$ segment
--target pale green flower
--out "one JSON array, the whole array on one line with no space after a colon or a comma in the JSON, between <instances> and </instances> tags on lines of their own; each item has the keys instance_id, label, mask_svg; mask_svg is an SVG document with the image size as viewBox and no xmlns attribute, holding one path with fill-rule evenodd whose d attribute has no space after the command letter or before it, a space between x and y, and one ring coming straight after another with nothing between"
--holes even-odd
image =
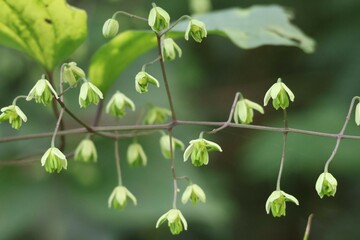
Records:
<instances>
[{"instance_id":1,"label":"pale green flower","mask_svg":"<svg viewBox=\"0 0 360 240\"><path fill-rule=\"evenodd\" d=\"M185 34L185 39L188 40L189 40L189 35L191 35L191 36L196 42L201 43L203 38L207 37L207 32L206 27L204 23L200 21L195 19L191 19L188 24Z\"/></svg>"},{"instance_id":2,"label":"pale green flower","mask_svg":"<svg viewBox=\"0 0 360 240\"><path fill-rule=\"evenodd\" d=\"M247 99L240 99L237 103L235 108L234 115L234 119L235 123L250 124L253 120L254 111L252 110L255 110L263 114L264 112L263 108L258 104Z\"/></svg>"},{"instance_id":3,"label":"pale green flower","mask_svg":"<svg viewBox=\"0 0 360 240\"><path fill-rule=\"evenodd\" d=\"M170 116L171 118L171 111L165 108L157 107L151 107L148 111L144 119L144 123L148 125L159 124L165 123Z\"/></svg>"},{"instance_id":4,"label":"pale green flower","mask_svg":"<svg viewBox=\"0 0 360 240\"><path fill-rule=\"evenodd\" d=\"M117 35L119 27L119 24L117 20L112 18L109 18L104 24L102 29L102 33L105 38L112 38Z\"/></svg>"},{"instance_id":5,"label":"pale green flower","mask_svg":"<svg viewBox=\"0 0 360 240\"><path fill-rule=\"evenodd\" d=\"M281 78L278 78L277 83L273 84L270 88L266 93L264 99L264 106L266 106L271 97L273 99L272 103L274 108L277 110L281 107L282 109L286 109L289 105L289 97L292 102L293 102L295 97L293 93L281 80Z\"/></svg>"},{"instance_id":6,"label":"pale green flower","mask_svg":"<svg viewBox=\"0 0 360 240\"><path fill-rule=\"evenodd\" d=\"M335 196L337 188L337 181L333 176L332 174L327 172L323 172L318 178L316 182L315 188L320 198L323 198L325 196Z\"/></svg>"},{"instance_id":7,"label":"pale green flower","mask_svg":"<svg viewBox=\"0 0 360 240\"><path fill-rule=\"evenodd\" d=\"M150 10L148 18L148 23L151 28L156 32L159 32L169 27L170 21L170 17L168 13L163 9L159 7L158 7L154 4L153 3L153 8Z\"/></svg>"},{"instance_id":8,"label":"pale green flower","mask_svg":"<svg viewBox=\"0 0 360 240\"><path fill-rule=\"evenodd\" d=\"M182 51L181 49L175 42L172 38L165 38L162 42L162 56L164 60L174 60L176 57L177 54L179 57L179 59L182 55Z\"/></svg>"},{"instance_id":9,"label":"pale green flower","mask_svg":"<svg viewBox=\"0 0 360 240\"><path fill-rule=\"evenodd\" d=\"M192 184L188 186L184 192L181 200L183 204L186 204L188 201L189 200L194 204L196 204L199 200L203 202L204 204L206 201L206 196L203 190L196 184Z\"/></svg>"},{"instance_id":10,"label":"pale green flower","mask_svg":"<svg viewBox=\"0 0 360 240\"><path fill-rule=\"evenodd\" d=\"M50 147L41 158L41 165L44 166L46 171L50 173L56 172L58 173L63 169L67 169L67 161L66 157L58 148L54 147Z\"/></svg>"},{"instance_id":11,"label":"pale green flower","mask_svg":"<svg viewBox=\"0 0 360 240\"><path fill-rule=\"evenodd\" d=\"M91 104L93 103L93 104L97 105L99 101L99 99L103 99L103 95L101 91L93 84L90 82L87 81L83 83L80 90L79 99L79 104L81 108L85 108Z\"/></svg>"},{"instance_id":12,"label":"pale green flower","mask_svg":"<svg viewBox=\"0 0 360 240\"><path fill-rule=\"evenodd\" d=\"M128 198L132 201L134 205L137 205L137 201L135 197L126 187L122 186L117 186L112 192L109 198L108 203L108 207L111 208L120 209L120 210L125 208L127 204L127 200Z\"/></svg>"},{"instance_id":13,"label":"pale green flower","mask_svg":"<svg viewBox=\"0 0 360 240\"><path fill-rule=\"evenodd\" d=\"M17 105L12 105L5 107L1 108L0 123L4 121L8 120L14 129L19 129L22 125L22 121L26 122L27 121L27 117L26 116Z\"/></svg>"},{"instance_id":14,"label":"pale green flower","mask_svg":"<svg viewBox=\"0 0 360 240\"><path fill-rule=\"evenodd\" d=\"M144 71L140 71L135 77L135 87L136 91L140 93L144 93L148 91L148 85L149 83L154 85L158 87L160 86L158 80L156 79L152 76Z\"/></svg>"},{"instance_id":15,"label":"pale green flower","mask_svg":"<svg viewBox=\"0 0 360 240\"><path fill-rule=\"evenodd\" d=\"M26 99L28 101L32 100L34 98L36 103L41 103L45 105L49 104L52 100L53 96L58 99L59 98L56 92L48 80L44 79L40 79L30 91Z\"/></svg>"},{"instance_id":16,"label":"pale green flower","mask_svg":"<svg viewBox=\"0 0 360 240\"><path fill-rule=\"evenodd\" d=\"M62 78L65 83L67 83L72 87L76 86L78 80L85 78L85 73L80 67L79 68L75 62L65 63L62 69Z\"/></svg>"},{"instance_id":17,"label":"pale green flower","mask_svg":"<svg viewBox=\"0 0 360 240\"><path fill-rule=\"evenodd\" d=\"M269 197L266 202L265 207L267 214L269 214L271 209L272 214L274 217L278 217L285 216L286 214L286 202L292 202L296 204L296 205L300 205L298 201L295 197L280 190L275 190L277 191L273 191Z\"/></svg>"},{"instance_id":18,"label":"pale green flower","mask_svg":"<svg viewBox=\"0 0 360 240\"><path fill-rule=\"evenodd\" d=\"M360 124L360 102L356 105L355 114L355 121L358 127Z\"/></svg>"},{"instance_id":19,"label":"pale green flower","mask_svg":"<svg viewBox=\"0 0 360 240\"><path fill-rule=\"evenodd\" d=\"M221 147L217 144L211 141L201 138L198 139L189 141L190 144L186 149L183 156L184 161L188 161L186 160L191 156L192 163L193 165L198 167L203 165L207 165L209 161L209 156L208 152L211 151L218 151L222 152L222 151Z\"/></svg>"},{"instance_id":20,"label":"pale green flower","mask_svg":"<svg viewBox=\"0 0 360 240\"><path fill-rule=\"evenodd\" d=\"M132 166L141 166L139 165L146 166L147 164L147 157L142 147L139 143L133 143L128 147L127 152L127 157L128 163Z\"/></svg>"},{"instance_id":21,"label":"pale green flower","mask_svg":"<svg viewBox=\"0 0 360 240\"><path fill-rule=\"evenodd\" d=\"M177 235L183 231L183 229L187 230L187 222L186 220L180 211L181 210L175 209L171 209L160 217L157 222L156 224L156 228L158 228L161 224L167 220L168 221L168 225L172 234L175 235Z\"/></svg>"},{"instance_id":22,"label":"pale green flower","mask_svg":"<svg viewBox=\"0 0 360 240\"><path fill-rule=\"evenodd\" d=\"M132 100L127 97L122 93L118 91L112 96L106 107L106 113L114 116L119 118L124 116L126 113L125 108L128 107L133 111L135 111L135 105Z\"/></svg>"},{"instance_id":23,"label":"pale green flower","mask_svg":"<svg viewBox=\"0 0 360 240\"><path fill-rule=\"evenodd\" d=\"M95 145L92 140L88 139L83 139L78 146L75 151L74 159L78 161L89 162L97 162L97 151Z\"/></svg>"},{"instance_id":24,"label":"pale green flower","mask_svg":"<svg viewBox=\"0 0 360 240\"><path fill-rule=\"evenodd\" d=\"M160 143L161 151L165 159L170 159L171 154L170 150L170 146L169 135L163 135L160 139ZM174 152L175 148L179 148L182 152L183 151L185 146L184 145L182 141L176 138L172 137L172 149Z\"/></svg>"}]
</instances>

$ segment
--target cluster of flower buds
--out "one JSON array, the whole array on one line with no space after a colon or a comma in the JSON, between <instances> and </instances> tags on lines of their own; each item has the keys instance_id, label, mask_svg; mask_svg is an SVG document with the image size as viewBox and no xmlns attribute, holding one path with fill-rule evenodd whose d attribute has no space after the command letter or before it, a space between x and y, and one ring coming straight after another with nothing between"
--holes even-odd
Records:
<instances>
[{"instance_id":1,"label":"cluster of flower buds","mask_svg":"<svg viewBox=\"0 0 360 240\"><path fill-rule=\"evenodd\" d=\"M27 117L17 105L14 104L9 106L1 108L0 121L0 123L8 120L12 127L12 128L17 129L18 129L22 126L22 122L26 122L27 121Z\"/></svg>"},{"instance_id":2,"label":"cluster of flower buds","mask_svg":"<svg viewBox=\"0 0 360 240\"><path fill-rule=\"evenodd\" d=\"M274 217L278 217L285 216L286 214L286 202L292 202L296 204L296 205L300 205L298 201L295 197L280 190L275 190L277 191L273 191L269 197L266 202L265 207L267 214L269 214L271 209L272 214Z\"/></svg>"},{"instance_id":3,"label":"cluster of flower buds","mask_svg":"<svg viewBox=\"0 0 360 240\"><path fill-rule=\"evenodd\" d=\"M191 155L192 164L197 167L204 165L207 165L209 161L209 156L208 152L213 151L217 151L222 152L222 150L220 146L216 143L211 141L209 141L203 138L199 138L199 139L192 140L189 142L190 144L186 149L183 156L184 162L185 160L186 162Z\"/></svg>"},{"instance_id":4,"label":"cluster of flower buds","mask_svg":"<svg viewBox=\"0 0 360 240\"><path fill-rule=\"evenodd\" d=\"M152 106L148 111L145 117L144 118L144 123L148 125L159 124L165 123L170 116L171 118L171 111L165 108L158 107L154 106Z\"/></svg>"},{"instance_id":5,"label":"cluster of flower buds","mask_svg":"<svg viewBox=\"0 0 360 240\"><path fill-rule=\"evenodd\" d=\"M156 224L156 228L158 228L161 224L167 220L168 221L168 225L172 234L175 235L176 235L180 234L183 230L183 229L187 230L187 222L180 210L176 209L171 209L160 217L157 222Z\"/></svg>"},{"instance_id":6,"label":"cluster of flower buds","mask_svg":"<svg viewBox=\"0 0 360 240\"><path fill-rule=\"evenodd\" d=\"M106 107L106 113L113 115L115 117L119 118L123 117L126 113L125 109L128 107L133 111L135 111L135 105L132 100L127 97L122 93L118 91L112 96L112 97L109 101Z\"/></svg>"},{"instance_id":7,"label":"cluster of flower buds","mask_svg":"<svg viewBox=\"0 0 360 240\"><path fill-rule=\"evenodd\" d=\"M264 99L264 106L266 106L271 97L273 99L272 103L274 108L277 110L280 108L285 109L289 106L289 97L291 102L293 102L295 97L293 93L281 80L281 78L279 78L276 83L271 86L270 88L266 93Z\"/></svg>"},{"instance_id":8,"label":"cluster of flower buds","mask_svg":"<svg viewBox=\"0 0 360 240\"><path fill-rule=\"evenodd\" d=\"M147 157L142 147L139 143L135 142L130 145L129 146L127 150L127 158L129 165L134 166L146 166L147 164Z\"/></svg>"},{"instance_id":9,"label":"cluster of flower buds","mask_svg":"<svg viewBox=\"0 0 360 240\"><path fill-rule=\"evenodd\" d=\"M263 114L264 112L263 108L258 104L247 99L243 98L241 98L236 104L235 110L234 113L234 119L235 123L249 124L252 123L253 119L254 111L252 110L255 110Z\"/></svg>"},{"instance_id":10,"label":"cluster of flower buds","mask_svg":"<svg viewBox=\"0 0 360 240\"><path fill-rule=\"evenodd\" d=\"M87 139L82 140L78 146L75 151L74 159L78 161L87 162L97 162L97 151L94 143L92 140L85 138Z\"/></svg>"},{"instance_id":11,"label":"cluster of flower buds","mask_svg":"<svg viewBox=\"0 0 360 240\"><path fill-rule=\"evenodd\" d=\"M170 143L170 139L169 135L163 135L160 139L160 144L162 155L165 157L163 158L169 159L171 158ZM182 151L183 151L185 146L184 145L182 141L174 137L172 137L172 144L171 148L173 152L174 151L176 147Z\"/></svg>"}]
</instances>

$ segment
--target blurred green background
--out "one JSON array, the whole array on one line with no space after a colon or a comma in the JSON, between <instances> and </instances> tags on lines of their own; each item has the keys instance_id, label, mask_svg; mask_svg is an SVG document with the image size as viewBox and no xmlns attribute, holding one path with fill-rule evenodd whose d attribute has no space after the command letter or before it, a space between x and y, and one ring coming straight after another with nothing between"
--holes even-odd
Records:
<instances>
[{"instance_id":1,"label":"blurred green background","mask_svg":"<svg viewBox=\"0 0 360 240\"><path fill-rule=\"evenodd\" d=\"M276 219L266 213L264 207L266 199L275 187L282 146L282 134L241 129L228 129L208 138L222 145L223 153L211 154L210 165L196 169L188 162L183 164L181 152L176 152L176 170L179 175L188 175L206 191L207 204L179 206L189 223L189 230L178 236L172 236L166 224L155 230L156 220L172 206L172 184L169 162L162 157L158 143L160 134L137 138L143 144L149 159L147 168L129 168L125 160L126 148L132 140L121 140L120 145L124 183L138 199L138 207L130 205L121 212L107 208L107 199L116 184L116 174L112 142L95 137L100 159L97 164L85 164L69 161L68 170L58 174L46 174L39 161L12 166L0 165L0 239L50 239L54 240L73 239L210 239L302 239L309 213L315 213L310 239L358 239L360 230L357 226L360 219L360 193L358 140L343 140L338 153L330 167L330 171L339 181L337 197L320 200L314 188L315 182L334 146L335 139L295 134L290 134L282 183L283 190L297 197L301 206L288 205L286 218ZM328 132L338 132L342 126L351 98L360 92L360 61L359 0L337 1L265 1L210 0L213 10L235 7L247 7L257 4L278 4L295 14L294 23L317 42L315 54L306 54L297 48L266 46L251 50L239 49L224 38L210 35L201 45L181 39L177 41L183 51L183 58L166 63L178 118L184 120L225 121L235 93L240 90L247 98L261 103L266 90L280 77L295 92L296 100L288 111L290 127ZM102 23L117 10L122 10L146 17L152 2L138 0L128 1L123 0L99 1L73 0L67 2L87 11L89 32L88 40L70 57L86 70L93 52L106 41L101 34ZM23 54L0 46L0 106L9 105L15 96L26 93L43 73L39 65ZM140 96L133 89L133 79L143 63L153 60L156 52L151 51L136 61L121 75L107 98L118 89L135 101L138 110L121 119L121 124L133 124L142 110L150 103L168 108L164 89ZM52 131L56 123L50 110L32 102L23 107L29 120L18 133L5 124L0 125L0 137L39 132ZM50 146L50 138L0 144L0 161L20 159L33 154L40 156ZM172 1L158 0L157 4L167 10L174 19L191 12L189 1ZM256 115L254 125L282 126L281 113L267 106L265 116ZM174 135L185 143L198 136L199 132L212 128L181 126L175 128ZM78 112L85 121L91 123L95 107L89 111L77 110L77 89L67 96L67 101L75 103L69 107ZM143 23L124 17L120 17L120 30L146 27ZM72 151L83 136L68 136L66 150ZM355 135L359 133L352 118L346 133ZM119 124L109 117L103 116L101 125ZM161 79L159 65L149 67L154 75ZM67 128L79 127L74 121L66 117ZM180 182L181 190L187 186Z\"/></svg>"}]
</instances>

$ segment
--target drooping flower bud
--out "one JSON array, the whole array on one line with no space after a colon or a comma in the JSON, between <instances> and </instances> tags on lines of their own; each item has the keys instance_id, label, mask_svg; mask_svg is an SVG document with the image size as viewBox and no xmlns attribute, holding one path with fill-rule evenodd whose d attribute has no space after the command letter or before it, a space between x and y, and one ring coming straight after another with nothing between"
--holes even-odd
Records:
<instances>
[{"instance_id":1,"label":"drooping flower bud","mask_svg":"<svg viewBox=\"0 0 360 240\"><path fill-rule=\"evenodd\" d=\"M281 78L277 79L277 83L273 84L270 88L266 93L264 99L264 106L266 106L271 97L273 99L272 103L274 108L277 110L281 107L282 109L286 109L289 105L289 97L292 102L293 102L295 97L293 93L281 80Z\"/></svg>"},{"instance_id":2,"label":"drooping flower bud","mask_svg":"<svg viewBox=\"0 0 360 240\"><path fill-rule=\"evenodd\" d=\"M164 60L174 60L176 57L176 51L177 53L180 58L182 54L182 50L181 49L175 42L172 38L165 38L162 43L162 56Z\"/></svg>"},{"instance_id":3,"label":"drooping flower bud","mask_svg":"<svg viewBox=\"0 0 360 240\"><path fill-rule=\"evenodd\" d=\"M79 104L81 108L85 108L91 104L93 104L97 105L99 101L99 99L103 99L103 95L101 91L93 84L90 82L87 81L83 83L80 90L79 99Z\"/></svg>"},{"instance_id":4,"label":"drooping flower bud","mask_svg":"<svg viewBox=\"0 0 360 240\"><path fill-rule=\"evenodd\" d=\"M320 198L323 198L325 196L335 196L337 188L337 181L333 176L332 174L327 172L323 172L318 178L316 182L315 188Z\"/></svg>"},{"instance_id":5,"label":"drooping flower bud","mask_svg":"<svg viewBox=\"0 0 360 240\"><path fill-rule=\"evenodd\" d=\"M193 140L191 140L189 145L186 149L183 155L183 157L184 161L188 161L187 160L191 155L192 164L197 167L204 165L207 165L209 161L209 156L208 152L211 151L217 151L222 152L222 150L220 146L214 142L201 138Z\"/></svg>"},{"instance_id":6,"label":"drooping flower bud","mask_svg":"<svg viewBox=\"0 0 360 240\"><path fill-rule=\"evenodd\" d=\"M44 79L40 79L30 91L26 99L28 101L32 100L34 98L36 103L41 103L45 105L45 106L49 104L52 100L53 96L58 99L59 98L56 92L48 80Z\"/></svg>"},{"instance_id":7,"label":"drooping flower bud","mask_svg":"<svg viewBox=\"0 0 360 240\"><path fill-rule=\"evenodd\" d=\"M360 102L356 105L355 114L355 121L358 127L360 124Z\"/></svg>"},{"instance_id":8,"label":"drooping flower bud","mask_svg":"<svg viewBox=\"0 0 360 240\"><path fill-rule=\"evenodd\" d=\"M199 200L203 202L204 204L206 201L206 196L203 190L196 184L192 184L188 186L184 192L181 200L183 204L186 204L189 200L194 204L196 204Z\"/></svg>"},{"instance_id":9,"label":"drooping flower bud","mask_svg":"<svg viewBox=\"0 0 360 240\"><path fill-rule=\"evenodd\" d=\"M148 91L148 85L149 83L154 85L158 87L159 89L159 83L157 79L156 79L152 76L144 71L140 71L135 77L135 87L136 91L140 93L144 93Z\"/></svg>"},{"instance_id":10,"label":"drooping flower bud","mask_svg":"<svg viewBox=\"0 0 360 240\"><path fill-rule=\"evenodd\" d=\"M263 108L258 104L247 99L240 99L237 103L235 108L234 115L234 119L235 123L250 124L253 120L253 110L257 110L259 112L263 114L264 112Z\"/></svg>"},{"instance_id":11,"label":"drooping flower bud","mask_svg":"<svg viewBox=\"0 0 360 240\"><path fill-rule=\"evenodd\" d=\"M111 208L119 209L121 210L125 208L127 204L127 200L128 198L132 201L134 205L137 205L137 201L135 197L126 187L122 186L117 186L112 192L108 200L108 207Z\"/></svg>"},{"instance_id":12,"label":"drooping flower bud","mask_svg":"<svg viewBox=\"0 0 360 240\"><path fill-rule=\"evenodd\" d=\"M90 162L97 162L97 151L95 145L92 140L88 139L83 139L78 146L75 151L74 159L77 161Z\"/></svg>"},{"instance_id":13,"label":"drooping flower bud","mask_svg":"<svg viewBox=\"0 0 360 240\"><path fill-rule=\"evenodd\" d=\"M285 216L286 214L286 202L292 202L296 204L296 205L300 205L298 201L295 197L280 190L275 190L277 191L273 191L269 197L266 202L265 207L267 214L269 214L271 209L272 214L274 217L278 217Z\"/></svg>"},{"instance_id":14,"label":"drooping flower bud","mask_svg":"<svg viewBox=\"0 0 360 240\"><path fill-rule=\"evenodd\" d=\"M71 62L64 65L62 69L62 77L64 82L69 84L72 87L76 86L78 80L79 80L86 77L85 73L80 67L79 68L75 62Z\"/></svg>"},{"instance_id":15,"label":"drooping flower bud","mask_svg":"<svg viewBox=\"0 0 360 240\"><path fill-rule=\"evenodd\" d=\"M172 234L175 235L176 235L180 234L183 230L183 229L187 230L187 222L186 220L180 211L181 210L175 209L171 209L160 217L157 222L156 224L156 228L158 228L161 224L167 220L168 221L168 225Z\"/></svg>"},{"instance_id":16,"label":"drooping flower bud","mask_svg":"<svg viewBox=\"0 0 360 240\"><path fill-rule=\"evenodd\" d=\"M112 18L109 18L104 24L102 29L102 33L105 38L112 38L117 35L119 27L119 24L117 20Z\"/></svg>"},{"instance_id":17,"label":"drooping flower bud","mask_svg":"<svg viewBox=\"0 0 360 240\"><path fill-rule=\"evenodd\" d=\"M151 28L156 32L159 32L169 27L170 21L170 17L168 13L163 9L159 7L158 7L154 4L153 3L153 8L150 10L148 18L148 23Z\"/></svg>"},{"instance_id":18,"label":"drooping flower bud","mask_svg":"<svg viewBox=\"0 0 360 240\"><path fill-rule=\"evenodd\" d=\"M13 129L19 129L22 125L22 121L26 122L27 121L27 117L26 116L17 105L12 105L5 107L1 108L0 123L4 121L8 120L10 124L11 124Z\"/></svg>"},{"instance_id":19,"label":"drooping flower bud","mask_svg":"<svg viewBox=\"0 0 360 240\"><path fill-rule=\"evenodd\" d=\"M169 135L163 135L160 139L160 141L161 151L165 159L170 159L171 155L170 148L170 144ZM182 152L184 149L184 145L182 141L176 138L172 137L172 149L174 152L175 148L179 148Z\"/></svg>"},{"instance_id":20,"label":"drooping flower bud","mask_svg":"<svg viewBox=\"0 0 360 240\"><path fill-rule=\"evenodd\" d=\"M106 113L109 114L110 114L118 118L119 118L123 117L126 113L125 108L128 107L133 111L135 111L135 105L132 100L127 97L122 93L118 91L112 96L106 107Z\"/></svg>"},{"instance_id":21,"label":"drooping flower bud","mask_svg":"<svg viewBox=\"0 0 360 240\"><path fill-rule=\"evenodd\" d=\"M142 147L139 143L133 143L128 147L127 152L127 157L128 163L132 166L141 166L139 165L146 166L147 164L147 157Z\"/></svg>"},{"instance_id":22,"label":"drooping flower bud","mask_svg":"<svg viewBox=\"0 0 360 240\"><path fill-rule=\"evenodd\" d=\"M148 111L144 119L144 123L148 125L159 124L165 123L170 116L171 118L171 111L165 108L158 107L152 106Z\"/></svg>"},{"instance_id":23,"label":"drooping flower bud","mask_svg":"<svg viewBox=\"0 0 360 240\"><path fill-rule=\"evenodd\" d=\"M204 23L200 21L195 19L191 19L188 24L185 34L185 39L188 40L189 40L189 35L191 35L191 36L196 42L201 43L203 38L207 37L207 31Z\"/></svg>"},{"instance_id":24,"label":"drooping flower bud","mask_svg":"<svg viewBox=\"0 0 360 240\"><path fill-rule=\"evenodd\" d=\"M50 173L52 173L56 171L58 173L63 169L67 169L67 160L65 156L59 149L55 147L52 147L48 149L42 157L41 160L41 165L44 166L46 171Z\"/></svg>"}]
</instances>

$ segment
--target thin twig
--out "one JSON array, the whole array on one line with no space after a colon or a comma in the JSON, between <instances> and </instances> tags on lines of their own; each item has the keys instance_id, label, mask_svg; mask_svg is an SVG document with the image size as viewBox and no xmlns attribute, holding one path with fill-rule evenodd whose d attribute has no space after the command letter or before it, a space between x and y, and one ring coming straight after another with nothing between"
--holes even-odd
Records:
<instances>
[{"instance_id":1,"label":"thin twig","mask_svg":"<svg viewBox=\"0 0 360 240\"><path fill-rule=\"evenodd\" d=\"M102 101L104 100L100 100L99 104L98 104L94 120L92 125L94 126L92 127L95 127L99 125L100 120L103 107L104 102Z\"/></svg>"},{"instance_id":2,"label":"thin twig","mask_svg":"<svg viewBox=\"0 0 360 240\"><path fill-rule=\"evenodd\" d=\"M114 144L115 150L115 154L116 166L118 178L118 182L119 186L122 186L122 180L120 164L119 148L118 144L118 140L117 138L114 142L116 143Z\"/></svg>"},{"instance_id":3,"label":"thin twig","mask_svg":"<svg viewBox=\"0 0 360 240\"><path fill-rule=\"evenodd\" d=\"M159 55L158 57L151 61L143 65L141 70L144 71L145 71L147 66L150 65L151 65L160 60L161 58Z\"/></svg>"},{"instance_id":4,"label":"thin twig","mask_svg":"<svg viewBox=\"0 0 360 240\"><path fill-rule=\"evenodd\" d=\"M161 35L156 34L157 37L158 49L160 61L161 69L166 90L168 100L170 107L170 108L172 115L172 123L175 124L176 122L176 115L171 93L165 69L164 61L162 57L161 41L162 41Z\"/></svg>"},{"instance_id":5,"label":"thin twig","mask_svg":"<svg viewBox=\"0 0 360 240\"><path fill-rule=\"evenodd\" d=\"M173 129L169 129L168 131L170 148L170 160L171 172L173 180L173 209L176 209L177 207L176 202L177 204L177 192L178 194L177 179L175 169L175 165L173 147L172 130Z\"/></svg>"},{"instance_id":6,"label":"thin twig","mask_svg":"<svg viewBox=\"0 0 360 240\"><path fill-rule=\"evenodd\" d=\"M192 17L188 15L184 15L182 16L173 23L166 29L162 31L159 35L160 37L164 35L177 25L179 23L185 19L187 19L191 20L192 18Z\"/></svg>"},{"instance_id":7,"label":"thin twig","mask_svg":"<svg viewBox=\"0 0 360 240\"><path fill-rule=\"evenodd\" d=\"M312 222L312 220L314 215L313 213L309 215L306 228L304 235L304 236L303 240L308 240L309 238L311 228Z\"/></svg>"},{"instance_id":8,"label":"thin twig","mask_svg":"<svg viewBox=\"0 0 360 240\"><path fill-rule=\"evenodd\" d=\"M330 156L326 163L324 168L324 172L328 172L328 169L329 165L335 156L336 152L337 153L340 143L341 139L345 137L343 135L344 133L350 118L353 108L355 101L359 97L353 97L347 114L342 128L337 136L337 138L336 143L331 155Z\"/></svg>"},{"instance_id":9,"label":"thin twig","mask_svg":"<svg viewBox=\"0 0 360 240\"><path fill-rule=\"evenodd\" d=\"M285 159L286 148L287 138L288 133L286 130L288 129L288 125L287 114L286 109L283 110L284 118L284 130L285 130L283 134L283 147L280 164L278 176L276 185L276 189L277 191L281 190L280 186L282 173L283 172L283 168Z\"/></svg>"},{"instance_id":10,"label":"thin twig","mask_svg":"<svg viewBox=\"0 0 360 240\"><path fill-rule=\"evenodd\" d=\"M118 11L114 13L112 17L114 20L116 17L116 15L121 14L125 15L129 17L144 21L146 21L147 23L148 19L146 18L145 18L135 15L128 13L124 11Z\"/></svg>"},{"instance_id":11,"label":"thin twig","mask_svg":"<svg viewBox=\"0 0 360 240\"><path fill-rule=\"evenodd\" d=\"M222 130L223 129L227 128L231 122L235 109L237 101L239 97L240 93L238 91L235 95L235 97L230 111L228 119L223 125L218 128L212 130L212 131L206 133L210 134L214 134Z\"/></svg>"}]
</instances>

